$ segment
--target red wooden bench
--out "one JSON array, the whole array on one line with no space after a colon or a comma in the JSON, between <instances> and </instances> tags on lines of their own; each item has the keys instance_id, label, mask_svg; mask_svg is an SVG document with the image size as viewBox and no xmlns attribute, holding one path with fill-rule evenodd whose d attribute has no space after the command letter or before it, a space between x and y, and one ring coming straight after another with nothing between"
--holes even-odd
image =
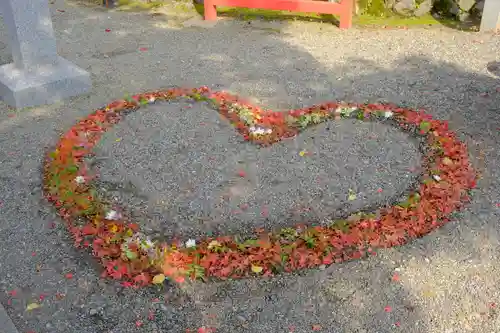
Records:
<instances>
[{"instance_id":1,"label":"red wooden bench","mask_svg":"<svg viewBox=\"0 0 500 333\"><path fill-rule=\"evenodd\" d=\"M305 12L327 14L340 15L340 23L339 27L342 29L346 29L352 27L353 5L353 0L340 0L340 3L308 0L204 0L204 19L211 21L217 19L217 15L216 6L239 7L289 11L300 12Z\"/></svg>"}]
</instances>

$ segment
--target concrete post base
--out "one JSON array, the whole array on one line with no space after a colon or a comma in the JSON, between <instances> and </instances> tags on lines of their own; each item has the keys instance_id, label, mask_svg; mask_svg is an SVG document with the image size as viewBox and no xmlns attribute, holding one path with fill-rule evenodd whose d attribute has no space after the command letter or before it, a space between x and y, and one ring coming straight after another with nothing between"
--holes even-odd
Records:
<instances>
[{"instance_id":1,"label":"concrete post base","mask_svg":"<svg viewBox=\"0 0 500 333\"><path fill-rule=\"evenodd\" d=\"M54 64L41 65L36 69L29 70L17 68L13 63L1 66L0 69L0 98L8 105L18 108L28 107L52 103L68 97L79 95L87 92L91 90L92 86L89 73L80 68L60 56Z\"/></svg>"}]
</instances>

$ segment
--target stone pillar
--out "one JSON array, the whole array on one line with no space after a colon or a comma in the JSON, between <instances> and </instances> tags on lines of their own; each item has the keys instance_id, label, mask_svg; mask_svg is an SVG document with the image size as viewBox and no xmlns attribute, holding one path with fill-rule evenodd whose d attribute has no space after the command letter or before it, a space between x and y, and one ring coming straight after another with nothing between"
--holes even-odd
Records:
<instances>
[{"instance_id":1,"label":"stone pillar","mask_svg":"<svg viewBox=\"0 0 500 333\"><path fill-rule=\"evenodd\" d=\"M48 0L0 0L0 7L4 23L8 31L9 43L13 59L13 63L0 66L0 97L5 103L18 108L52 103L67 97L78 95L89 91L92 87L89 73L71 63L57 54L57 48L48 4Z\"/></svg>"},{"instance_id":2,"label":"stone pillar","mask_svg":"<svg viewBox=\"0 0 500 333\"><path fill-rule=\"evenodd\" d=\"M482 31L489 31L493 30L500 29L500 0L485 0L480 29Z\"/></svg>"}]
</instances>

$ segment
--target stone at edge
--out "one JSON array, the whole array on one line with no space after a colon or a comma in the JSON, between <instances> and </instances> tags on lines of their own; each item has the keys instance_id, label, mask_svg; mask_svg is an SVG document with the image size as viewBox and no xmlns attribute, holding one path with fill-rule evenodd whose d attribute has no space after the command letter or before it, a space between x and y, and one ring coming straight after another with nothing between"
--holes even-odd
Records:
<instances>
[{"instance_id":1,"label":"stone at edge","mask_svg":"<svg viewBox=\"0 0 500 333\"><path fill-rule=\"evenodd\" d=\"M9 43L13 58L13 63L0 66L0 98L9 105L20 108L52 103L65 98L82 94L88 92L92 86L89 73L71 63L57 54L56 40L54 34L50 13L47 0L0 0L0 9L8 32Z\"/></svg>"},{"instance_id":2,"label":"stone at edge","mask_svg":"<svg viewBox=\"0 0 500 333\"><path fill-rule=\"evenodd\" d=\"M417 17L420 17L427 14L432 10L433 2L432 0L424 0L424 2L422 2L414 12L413 15Z\"/></svg>"},{"instance_id":3,"label":"stone at edge","mask_svg":"<svg viewBox=\"0 0 500 333\"><path fill-rule=\"evenodd\" d=\"M416 7L415 4L414 0L401 0L393 6L394 11L399 14L405 16L411 16Z\"/></svg>"}]
</instances>

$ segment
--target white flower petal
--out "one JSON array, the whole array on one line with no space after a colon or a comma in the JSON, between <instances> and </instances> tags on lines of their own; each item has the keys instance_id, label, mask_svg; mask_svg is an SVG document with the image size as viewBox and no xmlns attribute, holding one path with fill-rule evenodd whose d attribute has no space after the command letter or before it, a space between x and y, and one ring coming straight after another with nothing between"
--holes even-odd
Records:
<instances>
[{"instance_id":1,"label":"white flower petal","mask_svg":"<svg viewBox=\"0 0 500 333\"><path fill-rule=\"evenodd\" d=\"M85 178L82 176L78 176L75 178L75 182L79 184L81 184L85 183Z\"/></svg>"},{"instance_id":2,"label":"white flower petal","mask_svg":"<svg viewBox=\"0 0 500 333\"><path fill-rule=\"evenodd\" d=\"M441 177L437 175L433 175L434 180L439 182L441 179Z\"/></svg>"},{"instance_id":3,"label":"white flower petal","mask_svg":"<svg viewBox=\"0 0 500 333\"><path fill-rule=\"evenodd\" d=\"M187 248L191 248L196 247L196 240L194 239L188 239L185 244L185 245Z\"/></svg>"},{"instance_id":4,"label":"white flower petal","mask_svg":"<svg viewBox=\"0 0 500 333\"><path fill-rule=\"evenodd\" d=\"M112 210L108 212L107 213L105 217L105 219L110 220L118 220L120 218L120 214L117 212L113 210Z\"/></svg>"},{"instance_id":5,"label":"white flower petal","mask_svg":"<svg viewBox=\"0 0 500 333\"><path fill-rule=\"evenodd\" d=\"M391 111L386 111L384 114L385 118L389 118L393 116L393 112Z\"/></svg>"}]
</instances>

